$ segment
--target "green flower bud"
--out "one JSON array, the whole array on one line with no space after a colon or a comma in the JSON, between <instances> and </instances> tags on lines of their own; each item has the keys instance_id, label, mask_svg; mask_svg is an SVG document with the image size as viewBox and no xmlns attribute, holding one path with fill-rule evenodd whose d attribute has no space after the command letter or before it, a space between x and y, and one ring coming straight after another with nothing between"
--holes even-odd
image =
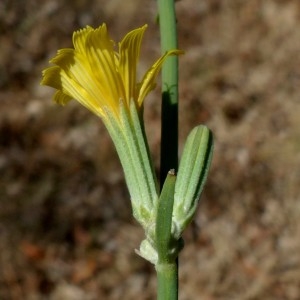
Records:
<instances>
[{"instance_id":1,"label":"green flower bud","mask_svg":"<svg viewBox=\"0 0 300 300\"><path fill-rule=\"evenodd\" d=\"M194 128L189 135L186 142L183 152L177 176L175 188L173 214L173 230L174 237L179 238L184 230L190 222L196 211L199 198L205 184L211 162L213 150L213 139L211 131L205 126L201 125Z\"/></svg>"}]
</instances>

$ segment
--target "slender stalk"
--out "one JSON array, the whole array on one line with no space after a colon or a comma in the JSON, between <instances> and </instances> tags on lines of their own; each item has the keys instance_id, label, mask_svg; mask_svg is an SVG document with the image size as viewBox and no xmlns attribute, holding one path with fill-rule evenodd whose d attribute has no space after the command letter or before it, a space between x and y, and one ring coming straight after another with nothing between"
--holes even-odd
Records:
<instances>
[{"instance_id":1,"label":"slender stalk","mask_svg":"<svg viewBox=\"0 0 300 300\"><path fill-rule=\"evenodd\" d=\"M169 57L164 64L162 70L162 109L161 132L161 158L160 183L162 187L169 170L173 169L178 170L178 57ZM178 48L177 37L175 6L175 0L158 0L159 19L161 40L161 51L164 53L169 50ZM157 300L178 300L178 258L176 261L168 263L161 262L156 265L158 287L157 292Z\"/></svg>"},{"instance_id":2,"label":"slender stalk","mask_svg":"<svg viewBox=\"0 0 300 300\"><path fill-rule=\"evenodd\" d=\"M177 282L178 276L178 267L176 262L172 263L174 264L158 264L156 265L156 269L158 281L158 295L157 299L160 300L178 299L178 286Z\"/></svg>"},{"instance_id":3,"label":"slender stalk","mask_svg":"<svg viewBox=\"0 0 300 300\"><path fill-rule=\"evenodd\" d=\"M173 57L169 57L164 64L162 70L162 112L161 135L161 161L160 182L162 186L169 170L173 169L178 170L178 60L177 55ZM169 50L178 48L177 41L175 6L174 0L158 0L159 18L161 41L161 51L164 53Z\"/></svg>"}]
</instances>

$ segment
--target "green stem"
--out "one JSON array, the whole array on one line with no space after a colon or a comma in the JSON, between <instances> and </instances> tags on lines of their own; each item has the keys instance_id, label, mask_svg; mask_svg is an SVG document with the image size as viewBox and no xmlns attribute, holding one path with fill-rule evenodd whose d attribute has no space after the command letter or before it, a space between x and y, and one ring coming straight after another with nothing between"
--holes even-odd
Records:
<instances>
[{"instance_id":1,"label":"green stem","mask_svg":"<svg viewBox=\"0 0 300 300\"><path fill-rule=\"evenodd\" d=\"M162 68L162 104L161 137L161 152L160 183L162 187L169 170L174 169L177 171L178 167L178 58L175 56L167 59ZM176 23L175 4L175 0L158 0L159 19L161 40L161 50L163 54L169 50L178 48ZM158 282L158 300L178 300L178 259L170 264L162 264L158 263L156 267Z\"/></svg>"},{"instance_id":2,"label":"green stem","mask_svg":"<svg viewBox=\"0 0 300 300\"><path fill-rule=\"evenodd\" d=\"M178 170L178 59L176 55L167 59L162 68L162 105L161 140L161 161L160 182L162 186L167 175L170 169ZM169 50L178 48L177 41L175 6L174 0L158 0L159 18L161 41L161 50L163 54Z\"/></svg>"},{"instance_id":3,"label":"green stem","mask_svg":"<svg viewBox=\"0 0 300 300\"><path fill-rule=\"evenodd\" d=\"M174 300L178 299L178 287L177 283L178 275L178 268L177 263L173 262L175 263L169 264L157 264L156 267L157 276L158 288L158 295L157 299L160 300Z\"/></svg>"}]
</instances>

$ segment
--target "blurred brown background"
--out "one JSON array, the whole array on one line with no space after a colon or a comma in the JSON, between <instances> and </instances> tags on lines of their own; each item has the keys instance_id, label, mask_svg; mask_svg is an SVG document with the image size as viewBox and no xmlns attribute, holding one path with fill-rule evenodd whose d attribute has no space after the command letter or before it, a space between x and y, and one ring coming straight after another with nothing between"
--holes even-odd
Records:
<instances>
[{"instance_id":1,"label":"blurred brown background","mask_svg":"<svg viewBox=\"0 0 300 300\"><path fill-rule=\"evenodd\" d=\"M88 24L95 27L106 22L113 38L118 40L128 31L145 23L149 24L144 40L139 72L142 74L159 55L159 34L156 22L156 1L112 0L108 1L66 0L1 0L0 8L0 300L31 299L69 300L118 299L155 299L155 276L153 267L133 253L143 238L143 232L132 219L129 199L121 168L113 146L100 120L74 102L63 108L51 103L53 90L40 86L41 72L58 48L71 47L71 36L73 31ZM200 123L205 123L213 130L215 137L215 151L213 165L194 224L185 233L186 246L180 255L180 300L209 300L300 299L300 202L299 195L300 129L300 2L296 0L223 0L182 0L177 2L179 45L187 53L180 57L180 147L191 128ZM159 171L160 115L160 101L159 88L147 98L145 111L146 125L153 157Z\"/></svg>"}]
</instances>

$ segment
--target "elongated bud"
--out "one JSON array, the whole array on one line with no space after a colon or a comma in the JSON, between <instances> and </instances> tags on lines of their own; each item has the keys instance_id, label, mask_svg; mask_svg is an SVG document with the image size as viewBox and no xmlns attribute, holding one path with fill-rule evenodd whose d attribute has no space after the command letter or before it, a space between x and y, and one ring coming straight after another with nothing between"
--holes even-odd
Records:
<instances>
[{"instance_id":1,"label":"elongated bud","mask_svg":"<svg viewBox=\"0 0 300 300\"><path fill-rule=\"evenodd\" d=\"M198 202L206 180L211 162L213 150L213 139L211 131L205 126L201 125L194 128L189 135L184 148L175 185L174 205L173 214L173 221L175 226L174 231L175 236L179 238L184 229L187 227L196 211Z\"/></svg>"}]
</instances>

